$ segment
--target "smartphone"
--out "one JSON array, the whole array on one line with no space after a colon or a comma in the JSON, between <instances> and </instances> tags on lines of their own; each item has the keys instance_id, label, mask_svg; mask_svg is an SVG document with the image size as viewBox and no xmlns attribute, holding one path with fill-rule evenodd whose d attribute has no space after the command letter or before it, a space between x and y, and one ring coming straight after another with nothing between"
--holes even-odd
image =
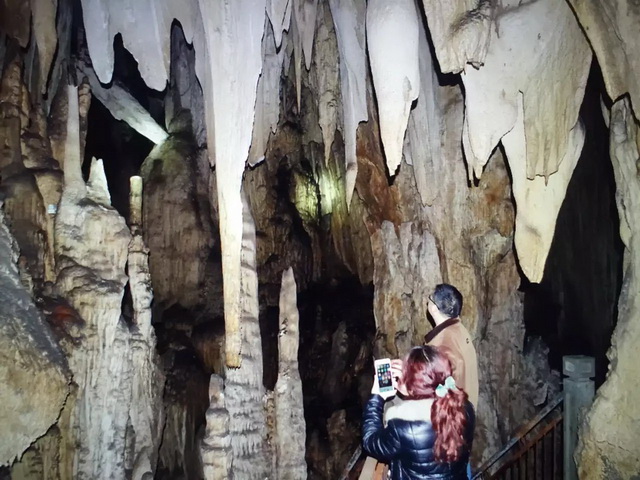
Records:
<instances>
[{"instance_id":1,"label":"smartphone","mask_svg":"<svg viewBox=\"0 0 640 480\"><path fill-rule=\"evenodd\" d=\"M378 383L380 393L387 392L396 390L394 380L392 376L391 367L391 363L389 357L384 359L379 359L374 361L374 365L376 374L376 379Z\"/></svg>"}]
</instances>

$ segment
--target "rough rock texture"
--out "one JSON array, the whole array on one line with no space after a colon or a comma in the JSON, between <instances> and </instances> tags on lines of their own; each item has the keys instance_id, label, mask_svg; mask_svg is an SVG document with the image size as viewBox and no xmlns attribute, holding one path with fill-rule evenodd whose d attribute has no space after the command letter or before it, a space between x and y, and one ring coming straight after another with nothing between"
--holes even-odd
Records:
<instances>
[{"instance_id":1,"label":"rough rock texture","mask_svg":"<svg viewBox=\"0 0 640 480\"><path fill-rule=\"evenodd\" d=\"M18 55L14 55L6 65L0 85L0 138L3 138L3 146L0 152L0 176L2 180L0 191L4 198L4 210L10 223L11 230L20 248L20 258L18 263L23 277L29 277L28 282L38 291L42 288L43 282L54 280L53 235L53 217L47 214L47 208L52 204L54 209L59 199L61 177L57 162L50 158L50 153L46 139L46 124L39 111L39 106L32 107L29 101L29 93L21 78L24 71L23 63Z\"/></svg>"},{"instance_id":2,"label":"rough rock texture","mask_svg":"<svg viewBox=\"0 0 640 480\"><path fill-rule=\"evenodd\" d=\"M278 379L274 390L275 418L276 476L277 480L297 480L306 479L307 467L305 460L306 427L304 419L302 385L298 365L299 329L299 317L297 303L296 284L292 269L288 268L282 275L282 287L280 297L280 328L278 336L279 357L278 368Z\"/></svg>"},{"instance_id":3,"label":"rough rock texture","mask_svg":"<svg viewBox=\"0 0 640 480\"><path fill-rule=\"evenodd\" d=\"M367 105L367 99L365 49L365 27L366 5L364 0L349 0L343 1L329 0L337 37L340 59L341 98L343 113L343 132L345 151L345 185L347 209L350 206L357 175L358 164L356 154L356 134L359 123L368 119Z\"/></svg>"},{"instance_id":4,"label":"rough rock texture","mask_svg":"<svg viewBox=\"0 0 640 480\"><path fill-rule=\"evenodd\" d=\"M455 2L447 2L439 0L423 0L423 5L440 67L441 73L457 73L465 69L466 64L470 63L476 67L483 64L489 43L491 25L493 16L491 0L467 0Z\"/></svg>"},{"instance_id":5,"label":"rough rock texture","mask_svg":"<svg viewBox=\"0 0 640 480\"><path fill-rule=\"evenodd\" d=\"M40 68L40 74L43 79L40 90L41 94L46 92L46 82L57 46L56 16L58 0L31 0L31 5L33 17L33 32L38 48L38 52Z\"/></svg>"},{"instance_id":6,"label":"rough rock texture","mask_svg":"<svg viewBox=\"0 0 640 480\"><path fill-rule=\"evenodd\" d=\"M154 149L145 160L141 168L141 175L145 182L143 209L144 239L150 250L150 268L153 284L155 302L167 309L177 303L186 309L206 304L207 292L205 285L207 270L211 266L208 262L214 242L208 195L200 166L206 164L205 153L196 149L189 133L183 131L172 134L165 142Z\"/></svg>"},{"instance_id":7,"label":"rough rock texture","mask_svg":"<svg viewBox=\"0 0 640 480\"><path fill-rule=\"evenodd\" d=\"M423 204L432 205L437 195L437 190L429 187L431 186L430 179L436 177L440 169L446 168L447 160L441 145L442 112L438 105L438 99L437 90L438 80L433 59L431 55L425 27L421 25L419 29L419 44L420 96L410 113L403 153L407 163L412 165L418 191Z\"/></svg>"},{"instance_id":8,"label":"rough rock texture","mask_svg":"<svg viewBox=\"0 0 640 480\"><path fill-rule=\"evenodd\" d=\"M6 224L6 219L0 203L0 319L0 380L3 386L0 397L3 406L0 420L10 435L5 435L0 443L0 465L10 464L17 458L39 437L43 435L57 420L69 393L69 374L65 358L39 313L29 293L22 284L16 263L18 259L17 246Z\"/></svg>"},{"instance_id":9,"label":"rough rock texture","mask_svg":"<svg viewBox=\"0 0 640 480\"><path fill-rule=\"evenodd\" d=\"M314 55L312 74L312 84L317 98L319 114L319 123L322 130L325 164L329 160L338 122L340 95L340 85L339 62L335 61L339 54L335 28L328 3L320 2L319 7Z\"/></svg>"},{"instance_id":10,"label":"rough rock texture","mask_svg":"<svg viewBox=\"0 0 640 480\"><path fill-rule=\"evenodd\" d=\"M374 311L379 335L375 353L376 358L386 357L397 358L406 354L412 346L421 344L426 332L431 329L428 322L426 306L428 297L438 283L442 283L439 258L435 237L412 222L403 223L398 229L398 234L392 222L384 221L380 230L374 233L371 240L375 266L374 271Z\"/></svg>"},{"instance_id":11,"label":"rough rock texture","mask_svg":"<svg viewBox=\"0 0 640 480\"><path fill-rule=\"evenodd\" d=\"M425 178L427 191L436 192L432 205L423 205L418 193L415 169L403 164L394 185L397 191L402 219L394 231L383 226L379 238L386 240L385 254L373 254L377 272L384 272L376 283L385 295L376 296L374 311L377 319L395 318L407 334L398 336L398 341L387 336L386 345L406 346L419 341L430 328L425 316L426 291L441 279L458 287L464 297L462 320L472 334L479 358L482 387L479 400L477 435L474 446L475 462L497 451L508 438L514 428L530 417L556 381L550 374L546 361L536 361L524 378L514 376L510 369L525 370L522 304L522 296L517 291L519 277L512 248L514 212L505 162L498 153L491 161L477 186L471 187L465 184L466 171L460 141L463 125L461 90L456 87L441 87L435 84L434 103L437 113L431 116L441 120L433 126L441 135L442 150L447 153L446 167L438 168L435 175ZM496 380L510 378L508 383ZM422 272L420 278L412 272ZM501 412L497 419L493 412Z\"/></svg>"},{"instance_id":12,"label":"rough rock texture","mask_svg":"<svg viewBox=\"0 0 640 480\"><path fill-rule=\"evenodd\" d=\"M162 406L162 397L165 379L156 350L156 337L151 321L151 305L153 298L148 258L149 253L144 243L142 233L142 178L132 176L131 181L130 212L132 237L129 246L127 268L133 313L131 331L131 360L133 373L132 384L132 400L129 413L130 423L127 428L127 444L134 447L125 452L125 461L128 470L132 471L131 479L145 480L155 473L159 446L164 425L164 412Z\"/></svg>"},{"instance_id":13,"label":"rough rock texture","mask_svg":"<svg viewBox=\"0 0 640 480\"><path fill-rule=\"evenodd\" d=\"M145 255L139 246L132 249L134 281L131 286L134 309L134 325L127 325L121 314L122 300L127 277L125 273L131 236L123 218L106 202L109 194L100 162L94 161L88 184L82 179L79 151L79 124L77 90L69 86L69 107L64 189L56 220L56 289L80 315L84 322L82 340L68 354L69 365L78 386L77 400L68 406L71 413L69 431L62 431L66 441L80 447L64 459L66 470L61 477L104 477L123 478L127 469L133 467L140 479L154 472L153 460L159 443L157 418L148 418L149 411L158 407L157 400L162 384L153 359L155 344L150 324L148 281L145 277ZM126 445L131 455L123 455Z\"/></svg>"},{"instance_id":14,"label":"rough rock texture","mask_svg":"<svg viewBox=\"0 0 640 480\"><path fill-rule=\"evenodd\" d=\"M262 73L258 81L253 129L253 135L248 160L249 165L253 166L262 161L267 149L267 145L270 135L276 131L280 113L280 90L281 76L288 36L284 36L284 43L279 50L276 48L273 31L266 20L265 33L262 40L262 56L263 60Z\"/></svg>"},{"instance_id":15,"label":"rough rock texture","mask_svg":"<svg viewBox=\"0 0 640 480\"><path fill-rule=\"evenodd\" d=\"M610 153L615 175L617 190L616 198L620 220L620 236L625 246L622 287L618 304L618 322L612 338L612 346L608 353L610 368L606 381L598 390L594 403L587 415L581 429L576 457L580 478L587 479L609 478L613 479L634 478L640 471L640 460L635 446L640 445L640 409L636 394L640 389L637 358L637 345L640 340L640 325L638 321L640 314L640 233L637 228L640 223L640 185L639 176L640 128L633 115L628 98L622 98L612 106L610 123Z\"/></svg>"},{"instance_id":16,"label":"rough rock texture","mask_svg":"<svg viewBox=\"0 0 640 480\"><path fill-rule=\"evenodd\" d=\"M282 32L288 30L291 18L291 13L293 0L267 0L266 8L268 17L271 23L274 34L275 43L277 48L280 48L282 41Z\"/></svg>"},{"instance_id":17,"label":"rough rock texture","mask_svg":"<svg viewBox=\"0 0 640 480\"><path fill-rule=\"evenodd\" d=\"M172 122L183 114L184 110L188 110L190 114L191 129L198 147L206 146L206 131L203 93L195 72L195 63L196 53L194 47L187 44L184 31L179 26L173 26L171 33L171 65L169 91L165 98L165 114L166 124L170 132L173 133Z\"/></svg>"},{"instance_id":18,"label":"rough rock texture","mask_svg":"<svg viewBox=\"0 0 640 480\"><path fill-rule=\"evenodd\" d=\"M637 113L640 108L640 85L637 80L640 76L640 56L636 53L640 48L640 7L637 3L620 0L609 0L597 2L592 2L584 0L568 0L571 5L591 44L601 66L608 94L614 100L628 92L631 98L631 104Z\"/></svg>"},{"instance_id":19,"label":"rough rock texture","mask_svg":"<svg viewBox=\"0 0 640 480\"><path fill-rule=\"evenodd\" d=\"M401 0L390 2L383 0L370 0L367 5L366 21L367 33L367 47L373 82L376 92L380 128L389 174L393 176L400 164L410 108L420 93L419 40L420 19L414 0Z\"/></svg>"},{"instance_id":20,"label":"rough rock texture","mask_svg":"<svg viewBox=\"0 0 640 480\"><path fill-rule=\"evenodd\" d=\"M210 405L206 413L206 430L200 446L204 478L208 480L225 480L230 478L232 459L231 442L229 434L229 413L225 406L224 380L218 375L211 375L209 390Z\"/></svg>"},{"instance_id":21,"label":"rough rock texture","mask_svg":"<svg viewBox=\"0 0 640 480\"><path fill-rule=\"evenodd\" d=\"M490 46L483 65L478 69L467 68L462 77L465 87L465 121L463 137L466 157L476 177L480 177L484 165L500 140L508 132L508 138L503 142L514 177L514 193L518 207L517 222L515 243L523 273L533 282L540 280L552 238L558 210L583 142L582 127L576 124L592 57L589 46L568 5L562 2L541 0L506 9L497 20L499 28L492 29ZM535 176L545 176L545 184L537 182L540 186L530 186L525 179L535 182ZM544 188L554 172L558 172L552 187ZM522 205L525 196L535 210ZM520 48L512 48L516 42Z\"/></svg>"},{"instance_id":22,"label":"rough rock texture","mask_svg":"<svg viewBox=\"0 0 640 480\"><path fill-rule=\"evenodd\" d=\"M265 391L262 383L263 375L262 349L259 320L258 289L258 279L256 269L256 238L255 225L247 201L243 198L242 266L240 287L241 297L241 328L242 348L239 368L226 367L225 392L225 404L229 414L229 432L233 456L231 470L235 478L241 478L249 480L262 480L267 476L271 463L266 437L266 410L264 402Z\"/></svg>"}]
</instances>

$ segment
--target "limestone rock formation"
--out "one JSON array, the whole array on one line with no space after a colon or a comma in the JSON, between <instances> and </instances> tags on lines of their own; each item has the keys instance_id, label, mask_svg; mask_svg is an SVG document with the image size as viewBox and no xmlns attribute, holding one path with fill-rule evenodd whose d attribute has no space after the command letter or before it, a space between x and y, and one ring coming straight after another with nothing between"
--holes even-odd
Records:
<instances>
[{"instance_id":1,"label":"limestone rock formation","mask_svg":"<svg viewBox=\"0 0 640 480\"><path fill-rule=\"evenodd\" d=\"M232 466L232 460L231 441L229 435L229 413L225 406L224 380L219 376L212 374L209 387L210 405L206 414L206 431L200 447L202 460L204 479L209 480L225 480L231 478Z\"/></svg>"},{"instance_id":2,"label":"limestone rock formation","mask_svg":"<svg viewBox=\"0 0 640 480\"><path fill-rule=\"evenodd\" d=\"M364 0L349 0L345 1L329 0L337 37L340 60L341 99L343 111L343 133L345 149L345 176L346 204L349 209L355 185L358 165L356 155L356 133L359 123L367 120L368 116L367 107L365 51L365 31L364 27L366 12L366 6Z\"/></svg>"},{"instance_id":3,"label":"limestone rock formation","mask_svg":"<svg viewBox=\"0 0 640 480\"><path fill-rule=\"evenodd\" d=\"M0 316L0 380L3 386L0 397L3 406L0 418L7 432L12 432L0 442L0 465L10 464L24 452L31 443L44 434L58 419L69 392L69 373L65 358L33 302L29 291L22 285L16 263L18 258L17 246L6 224L6 219L0 202Z\"/></svg>"},{"instance_id":4,"label":"limestone rock formation","mask_svg":"<svg viewBox=\"0 0 640 480\"><path fill-rule=\"evenodd\" d=\"M275 386L274 397L275 408L276 476L277 480L302 480L307 478L307 468L305 460L306 427L304 419L302 385L298 368L299 326L299 317L296 300L296 285L293 271L290 267L282 274L282 288L280 296L280 328L278 336L279 357L278 368L278 379Z\"/></svg>"},{"instance_id":5,"label":"limestone rock formation","mask_svg":"<svg viewBox=\"0 0 640 480\"><path fill-rule=\"evenodd\" d=\"M78 388L76 401L67 404L70 424L61 431L64 439L72 444L83 446L69 452L72 458L65 458L72 471L67 471L61 476L100 477L124 477L127 468L133 468L137 478L143 478L155 471L155 453L159 445L160 417L149 415L149 410L158 409L158 397L162 389L162 383L154 357L155 342L150 323L150 293L146 270L146 260L140 236L129 253L131 236L123 218L108 204L109 194L100 163L94 161L88 185L84 182L80 168L78 99L75 87L69 87L69 107L65 171L65 186L56 219L56 289L76 310L84 321L82 341L68 352L68 362ZM123 293L127 278L124 267L129 259L132 276L131 287L134 311L134 326L127 325L121 314ZM125 445L129 445L132 455L124 457Z\"/></svg>"},{"instance_id":6,"label":"limestone rock formation","mask_svg":"<svg viewBox=\"0 0 640 480\"><path fill-rule=\"evenodd\" d=\"M578 20L583 27L601 66L608 94L614 100L629 92L632 106L637 113L640 103L640 86L637 80L640 75L640 56L636 53L640 47L640 9L636 3L619 0L607 0L599 2L591 2L584 0L569 0Z\"/></svg>"},{"instance_id":7,"label":"limestone rock formation","mask_svg":"<svg viewBox=\"0 0 640 480\"><path fill-rule=\"evenodd\" d=\"M258 289L258 281L256 269L256 240L255 225L247 201L243 198L242 264L240 290L241 294L241 312L240 332L242 341L239 368L227 367L225 382L225 406L229 413L229 431L232 453L232 470L234 477L250 480L263 480L267 474L271 463L266 442L267 433L266 406L264 402L265 392L262 382L263 376L262 349L259 320Z\"/></svg>"},{"instance_id":8,"label":"limestone rock formation","mask_svg":"<svg viewBox=\"0 0 640 480\"><path fill-rule=\"evenodd\" d=\"M612 106L610 124L610 151L617 187L616 199L620 220L620 235L625 246L623 273L623 283L618 304L618 323L612 338L612 345L607 355L611 361L610 368L606 381L598 390L592 407L586 416L580 433L576 459L580 478L588 480L602 478L633 478L640 470L640 460L636 448L640 443L640 431L638 427L640 416L640 405L637 401L636 392L640 391L640 378L638 374L637 345L640 340L640 295L640 233L638 229L640 222L640 183L638 174L640 153L640 128L633 114L628 98L622 98Z\"/></svg>"},{"instance_id":9,"label":"limestone rock formation","mask_svg":"<svg viewBox=\"0 0 640 480\"><path fill-rule=\"evenodd\" d=\"M423 0L424 8L441 72L446 73L452 72L457 73L465 69L467 62L477 67L484 63L486 53L490 42L489 37L493 14L492 7L493 3L489 0L467 0L451 3L438 0Z\"/></svg>"},{"instance_id":10,"label":"limestone rock formation","mask_svg":"<svg viewBox=\"0 0 640 480\"><path fill-rule=\"evenodd\" d=\"M401 162L405 135L410 109L420 92L419 48L419 15L413 0L401 0L393 2L382 0L370 0L367 5L366 23L367 29L367 46L373 81L376 92L381 133L389 174L393 176Z\"/></svg>"}]
</instances>

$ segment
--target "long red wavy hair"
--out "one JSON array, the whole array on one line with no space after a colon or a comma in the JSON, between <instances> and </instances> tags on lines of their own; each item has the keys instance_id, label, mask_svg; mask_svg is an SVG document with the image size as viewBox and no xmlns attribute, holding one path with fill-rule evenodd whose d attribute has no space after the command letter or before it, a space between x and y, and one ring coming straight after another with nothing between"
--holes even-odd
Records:
<instances>
[{"instance_id":1,"label":"long red wavy hair","mask_svg":"<svg viewBox=\"0 0 640 480\"><path fill-rule=\"evenodd\" d=\"M465 433L468 420L465 409L465 404L468 398L467 393L458 388L449 390L444 397L438 397L435 393L437 386L445 383L445 379L453 374L451 364L446 355L446 348L442 347L422 346L413 348L405 359L402 380L406 388L408 399L434 399L431 414L431 419L436 435L434 449L435 461L446 463L457 461L462 455L466 444Z\"/></svg>"}]
</instances>

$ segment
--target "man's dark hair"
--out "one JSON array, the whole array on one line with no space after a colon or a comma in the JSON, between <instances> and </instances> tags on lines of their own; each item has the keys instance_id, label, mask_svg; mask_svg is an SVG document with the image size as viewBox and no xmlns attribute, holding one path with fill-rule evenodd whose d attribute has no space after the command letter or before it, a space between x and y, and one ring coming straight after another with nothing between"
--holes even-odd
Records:
<instances>
[{"instance_id":1,"label":"man's dark hair","mask_svg":"<svg viewBox=\"0 0 640 480\"><path fill-rule=\"evenodd\" d=\"M462 309L463 301L461 293L453 286L448 284L438 284L435 288L432 296L432 300L440 312L446 315L450 318L458 318Z\"/></svg>"}]
</instances>

